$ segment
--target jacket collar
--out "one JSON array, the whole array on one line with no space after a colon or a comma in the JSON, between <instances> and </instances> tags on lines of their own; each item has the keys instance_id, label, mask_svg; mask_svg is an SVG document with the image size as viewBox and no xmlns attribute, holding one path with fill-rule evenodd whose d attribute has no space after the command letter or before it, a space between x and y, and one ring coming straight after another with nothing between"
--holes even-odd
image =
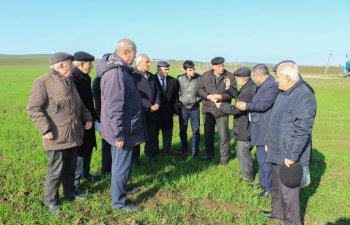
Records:
<instances>
[{"instance_id":1,"label":"jacket collar","mask_svg":"<svg viewBox=\"0 0 350 225\"><path fill-rule=\"evenodd\" d=\"M294 89L303 83L304 83L303 79L301 77L292 87L285 91L285 94L289 95Z\"/></svg>"},{"instance_id":2,"label":"jacket collar","mask_svg":"<svg viewBox=\"0 0 350 225\"><path fill-rule=\"evenodd\" d=\"M264 82L259 85L259 87L261 87L270 81L275 81L275 78L273 76L269 75Z\"/></svg>"},{"instance_id":3,"label":"jacket collar","mask_svg":"<svg viewBox=\"0 0 350 225\"><path fill-rule=\"evenodd\" d=\"M84 73L79 69L76 67L74 67L73 72L75 72L75 73L80 79L89 78L90 77L89 74Z\"/></svg>"}]
</instances>

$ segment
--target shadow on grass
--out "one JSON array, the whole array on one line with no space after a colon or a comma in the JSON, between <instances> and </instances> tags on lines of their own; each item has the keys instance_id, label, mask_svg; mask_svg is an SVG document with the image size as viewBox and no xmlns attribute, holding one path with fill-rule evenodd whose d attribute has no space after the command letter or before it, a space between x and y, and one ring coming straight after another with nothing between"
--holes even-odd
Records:
<instances>
[{"instance_id":1,"label":"shadow on grass","mask_svg":"<svg viewBox=\"0 0 350 225\"><path fill-rule=\"evenodd\" d=\"M320 182L322 177L325 173L326 167L325 158L323 154L320 151L316 149L312 149L311 161L309 166L310 170L311 182L309 186L301 190L301 209L302 219L304 219L305 214L309 198L316 193L317 190L320 184Z\"/></svg>"},{"instance_id":2,"label":"shadow on grass","mask_svg":"<svg viewBox=\"0 0 350 225\"><path fill-rule=\"evenodd\" d=\"M329 222L325 225L349 225L350 223L350 218L340 218L336 220L336 222L332 223L334 222Z\"/></svg>"}]
</instances>

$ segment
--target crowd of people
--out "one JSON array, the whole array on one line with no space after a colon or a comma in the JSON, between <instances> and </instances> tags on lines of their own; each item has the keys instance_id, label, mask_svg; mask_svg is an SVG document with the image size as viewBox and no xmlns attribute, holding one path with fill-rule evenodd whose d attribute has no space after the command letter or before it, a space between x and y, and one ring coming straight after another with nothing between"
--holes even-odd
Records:
<instances>
[{"instance_id":1,"label":"crowd of people","mask_svg":"<svg viewBox=\"0 0 350 225\"><path fill-rule=\"evenodd\" d=\"M96 66L96 78L92 81L90 75L95 57L85 52L77 52L73 55L61 52L53 54L50 59L50 71L34 81L27 109L29 115L41 134L48 161L44 202L51 213L60 213L59 198L59 185L63 184L63 198L74 200L84 200L85 195L81 194L81 179L98 180L100 176L89 173L92 151L96 144L95 131L100 131L102 138L102 174L111 174L112 208L132 212L143 210L140 206L127 200L127 184L131 164L140 165L140 144L145 143L144 154L151 161L156 161L159 154L172 154L176 152L172 147L174 115L178 115L180 131L181 149L176 153L185 156L199 158L200 128L200 112L203 116L206 155L203 160L212 161L215 155L214 142L215 127L219 136L219 153L221 165L228 165L230 158L229 114L234 116L233 136L235 140L237 157L241 179L249 183L251 187L261 189L260 198L272 196L272 211L262 211L262 215L283 220L285 224L302 224L300 212L300 188L307 186L310 182L309 165L312 147L311 133L316 113L316 100L313 90L302 78L295 62L290 60L283 61L273 66L274 78L265 64L258 64L252 67L241 67L232 73L225 69L223 57L216 57L211 60L212 68L201 75L197 73L194 61L188 60L183 63L184 73L175 78L169 75L170 64L165 61L158 61L156 74L150 73L151 59L145 54L136 55L137 49L136 45L131 39L120 39L113 54L105 54ZM259 182L254 184L253 159L251 150L255 146L259 169ZM190 145L186 134L190 120L192 135ZM159 148L159 134L161 130L163 150ZM132 67L135 59L136 66Z\"/></svg>"}]
</instances>

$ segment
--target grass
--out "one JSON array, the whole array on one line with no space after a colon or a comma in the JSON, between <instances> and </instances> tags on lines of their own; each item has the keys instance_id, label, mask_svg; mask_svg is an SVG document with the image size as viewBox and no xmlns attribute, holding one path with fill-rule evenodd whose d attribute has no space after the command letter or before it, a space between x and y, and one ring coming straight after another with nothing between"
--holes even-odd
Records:
<instances>
[{"instance_id":1,"label":"grass","mask_svg":"<svg viewBox=\"0 0 350 225\"><path fill-rule=\"evenodd\" d=\"M16 59L2 56L0 60L0 135L0 224L280 224L279 221L265 219L259 213L261 209L270 209L270 199L260 199L256 196L260 191L251 189L248 184L239 180L237 158L232 159L228 166L218 166L218 156L212 164L194 158L182 159L175 156L161 156L157 162L151 162L141 155L141 168L132 167L129 185L140 187L140 191L128 197L144 207L144 211L134 214L112 211L110 192L110 176L94 183L83 183L88 199L83 202L62 202L62 213L57 216L51 215L43 204L43 198L46 168L46 156L41 143L41 138L25 111L33 80L47 71L46 60L42 57L36 56L30 57L30 62L20 57ZM350 120L350 79L339 79L336 72L327 79L322 79L323 68L308 68L304 73L316 92L318 105L317 116L313 133L313 148L311 168L312 182L310 186L302 190L302 210L305 224L350 224L350 156L348 152L350 148L349 126ZM99 173L101 161L101 145L98 133L98 150L93 152L92 173ZM177 117L175 117L173 147L179 149L180 143ZM174 76L182 72L179 62L173 62L171 69ZM234 140L231 140L231 150L235 158ZM202 134L200 147L203 147L204 139ZM232 130L232 117L229 125ZM203 123L200 129L203 135Z\"/></svg>"}]
</instances>

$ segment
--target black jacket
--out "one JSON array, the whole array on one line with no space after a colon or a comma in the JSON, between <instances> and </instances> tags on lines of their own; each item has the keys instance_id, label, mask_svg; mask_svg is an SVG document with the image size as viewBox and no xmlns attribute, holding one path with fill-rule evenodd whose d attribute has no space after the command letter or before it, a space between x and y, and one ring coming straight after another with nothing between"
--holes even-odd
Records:
<instances>
[{"instance_id":1,"label":"black jacket","mask_svg":"<svg viewBox=\"0 0 350 225\"><path fill-rule=\"evenodd\" d=\"M248 117L248 112L246 111L240 111L235 105L231 105L227 103L223 103L220 107L220 110L225 113L228 114L234 115L234 126L233 135L237 140L244 141L250 141L251 136L250 127L250 123ZM237 99L239 101L247 102L251 100L256 92L257 86L254 82L250 79L247 83L243 85L239 92Z\"/></svg>"},{"instance_id":2,"label":"black jacket","mask_svg":"<svg viewBox=\"0 0 350 225\"><path fill-rule=\"evenodd\" d=\"M174 77L168 76L166 78L166 86L164 91L162 87L158 78L158 75L154 75L155 77L156 83L160 91L161 103L159 111L160 116L159 117L159 124L161 128L165 129L172 128L173 126L173 116L174 114L178 114L178 97L179 87L177 79L173 78Z\"/></svg>"},{"instance_id":3,"label":"black jacket","mask_svg":"<svg viewBox=\"0 0 350 225\"><path fill-rule=\"evenodd\" d=\"M226 116L226 114L216 108L215 104L211 101L207 99L207 95L212 94L218 94L222 95L222 102L230 103L232 98L236 98L238 93L235 78L233 74L226 70L224 72L216 81L216 77L213 72L213 70L208 70L210 71L205 72L201 78L199 83L199 87L197 91L198 95L203 99L202 110L203 114L207 113L211 113L214 117L218 118L219 117ZM227 76L230 80L231 86L228 90L224 90L226 86L224 80Z\"/></svg>"},{"instance_id":4,"label":"black jacket","mask_svg":"<svg viewBox=\"0 0 350 225\"><path fill-rule=\"evenodd\" d=\"M91 77L87 74L84 73L77 68L74 68L72 72L71 80L72 80L76 87L80 97L86 107L92 116L94 122L95 121L97 120L97 116L95 110L93 101L93 97L91 87ZM96 147L96 141L94 125L92 128L88 130L84 130L84 136L83 145L85 146Z\"/></svg>"},{"instance_id":5,"label":"black jacket","mask_svg":"<svg viewBox=\"0 0 350 225\"><path fill-rule=\"evenodd\" d=\"M187 75L188 74L185 74L179 75L177 79L179 84L179 106L182 108L186 109L191 110L199 108L200 103L201 101L201 97L197 94L197 90L199 86L199 81L201 77L201 75L196 73L190 80Z\"/></svg>"}]
</instances>

